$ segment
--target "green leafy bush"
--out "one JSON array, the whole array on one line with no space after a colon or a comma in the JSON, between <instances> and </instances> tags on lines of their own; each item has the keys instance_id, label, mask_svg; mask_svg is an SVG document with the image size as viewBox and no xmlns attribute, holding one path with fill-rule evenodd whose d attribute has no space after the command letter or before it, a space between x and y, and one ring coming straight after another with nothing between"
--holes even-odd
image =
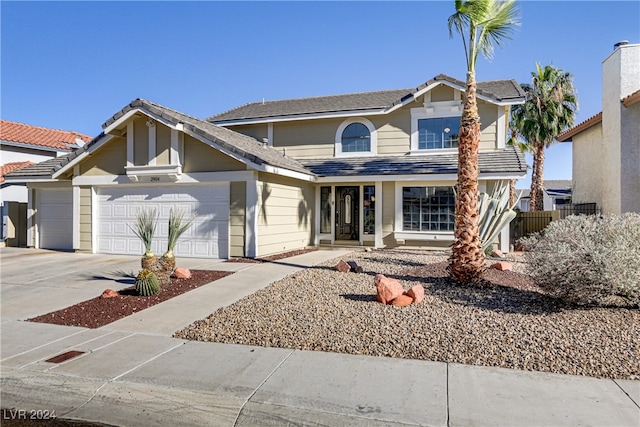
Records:
<instances>
[{"instance_id":1,"label":"green leafy bush","mask_svg":"<svg viewBox=\"0 0 640 427\"><path fill-rule=\"evenodd\" d=\"M576 304L615 305L622 301L627 305L640 306L640 215L632 213L621 216L571 216L563 220L551 222L543 231L523 240L530 275L540 287L551 295Z\"/></svg>"}]
</instances>

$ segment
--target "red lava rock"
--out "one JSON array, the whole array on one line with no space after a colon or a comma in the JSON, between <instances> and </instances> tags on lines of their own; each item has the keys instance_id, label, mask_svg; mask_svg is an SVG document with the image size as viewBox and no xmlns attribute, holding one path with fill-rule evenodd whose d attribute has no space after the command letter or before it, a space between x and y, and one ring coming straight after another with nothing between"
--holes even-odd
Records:
<instances>
[{"instance_id":1,"label":"red lava rock","mask_svg":"<svg viewBox=\"0 0 640 427\"><path fill-rule=\"evenodd\" d=\"M374 279L374 283L376 287L377 293L377 300L384 304L388 304L399 296L403 294L404 290L398 280L389 278L381 274L377 274Z\"/></svg>"},{"instance_id":2,"label":"red lava rock","mask_svg":"<svg viewBox=\"0 0 640 427\"><path fill-rule=\"evenodd\" d=\"M191 273L189 269L185 268L176 268L173 273L174 277L178 278L179 279L187 279L191 278Z\"/></svg>"},{"instance_id":3,"label":"red lava rock","mask_svg":"<svg viewBox=\"0 0 640 427\"><path fill-rule=\"evenodd\" d=\"M345 262L344 260L340 260L340 261L335 267L336 270L341 272L344 273L351 271L351 269L350 265Z\"/></svg>"},{"instance_id":4,"label":"red lava rock","mask_svg":"<svg viewBox=\"0 0 640 427\"><path fill-rule=\"evenodd\" d=\"M111 298L116 297L119 295L118 292L115 291L111 289L107 289L101 294L101 298Z\"/></svg>"},{"instance_id":5,"label":"red lava rock","mask_svg":"<svg viewBox=\"0 0 640 427\"><path fill-rule=\"evenodd\" d=\"M412 297L403 294L397 297L391 301L391 305L396 306L402 307L410 305L414 300Z\"/></svg>"},{"instance_id":6,"label":"red lava rock","mask_svg":"<svg viewBox=\"0 0 640 427\"><path fill-rule=\"evenodd\" d=\"M512 266L511 263L503 261L491 265L490 268L496 269L502 271L510 271L512 270Z\"/></svg>"},{"instance_id":7,"label":"red lava rock","mask_svg":"<svg viewBox=\"0 0 640 427\"><path fill-rule=\"evenodd\" d=\"M425 296L424 291L424 287L421 285L416 285L411 288L405 293L408 296L412 298L414 303L417 304L423 301Z\"/></svg>"}]
</instances>

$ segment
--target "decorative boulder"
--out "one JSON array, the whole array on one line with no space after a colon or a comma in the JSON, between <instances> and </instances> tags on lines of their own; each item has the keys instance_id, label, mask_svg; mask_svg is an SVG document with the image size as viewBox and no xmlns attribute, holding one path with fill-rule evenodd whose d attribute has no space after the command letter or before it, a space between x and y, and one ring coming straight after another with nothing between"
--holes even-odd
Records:
<instances>
[{"instance_id":1,"label":"decorative boulder","mask_svg":"<svg viewBox=\"0 0 640 427\"><path fill-rule=\"evenodd\" d=\"M352 272L358 273L362 273L363 271L362 267L357 265L358 264L354 261L348 261L347 263L349 266Z\"/></svg>"},{"instance_id":2,"label":"decorative boulder","mask_svg":"<svg viewBox=\"0 0 640 427\"><path fill-rule=\"evenodd\" d=\"M423 301L425 296L424 291L424 287L421 285L415 285L406 292L406 295L412 298L413 302L413 303L417 304Z\"/></svg>"},{"instance_id":3,"label":"decorative boulder","mask_svg":"<svg viewBox=\"0 0 640 427\"><path fill-rule=\"evenodd\" d=\"M189 269L180 267L175 269L173 274L175 278L182 279L186 279L191 278L191 273Z\"/></svg>"},{"instance_id":4,"label":"decorative boulder","mask_svg":"<svg viewBox=\"0 0 640 427\"><path fill-rule=\"evenodd\" d=\"M396 306L402 307L410 305L414 300L413 298L407 295L403 294L391 301L391 305Z\"/></svg>"},{"instance_id":5,"label":"decorative boulder","mask_svg":"<svg viewBox=\"0 0 640 427\"><path fill-rule=\"evenodd\" d=\"M345 262L344 260L340 260L340 261L335 267L336 270L342 272L342 273L346 273L350 271L351 269L350 265Z\"/></svg>"},{"instance_id":6,"label":"decorative boulder","mask_svg":"<svg viewBox=\"0 0 640 427\"><path fill-rule=\"evenodd\" d=\"M491 252L491 256L494 257L499 258L503 258L504 256L504 255L500 250L496 249Z\"/></svg>"},{"instance_id":7,"label":"decorative boulder","mask_svg":"<svg viewBox=\"0 0 640 427\"><path fill-rule=\"evenodd\" d=\"M101 294L101 298L105 299L107 298L111 298L119 296L118 292L117 292L114 290L111 289L107 289Z\"/></svg>"},{"instance_id":8,"label":"decorative boulder","mask_svg":"<svg viewBox=\"0 0 640 427\"><path fill-rule=\"evenodd\" d=\"M502 271L510 271L512 270L512 266L511 263L503 261L501 262L495 263L490 266L490 268L496 269Z\"/></svg>"},{"instance_id":9,"label":"decorative boulder","mask_svg":"<svg viewBox=\"0 0 640 427\"><path fill-rule=\"evenodd\" d=\"M404 290L398 280L387 277L381 274L377 274L374 279L374 283L376 287L377 293L377 300L383 304L387 304L403 294Z\"/></svg>"}]
</instances>

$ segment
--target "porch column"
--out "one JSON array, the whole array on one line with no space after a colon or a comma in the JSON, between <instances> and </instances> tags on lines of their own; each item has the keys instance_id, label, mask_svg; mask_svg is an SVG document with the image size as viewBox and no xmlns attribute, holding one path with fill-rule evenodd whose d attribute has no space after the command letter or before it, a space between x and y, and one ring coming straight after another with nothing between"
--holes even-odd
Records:
<instances>
[{"instance_id":1,"label":"porch column","mask_svg":"<svg viewBox=\"0 0 640 427\"><path fill-rule=\"evenodd\" d=\"M383 248L382 229L382 214L383 210L382 208L383 204L382 191L382 181L376 181L375 184L375 241L374 248Z\"/></svg>"},{"instance_id":2,"label":"porch column","mask_svg":"<svg viewBox=\"0 0 640 427\"><path fill-rule=\"evenodd\" d=\"M80 186L72 186L72 196L73 202L72 209L72 248L76 251L80 249L80 199Z\"/></svg>"},{"instance_id":3,"label":"porch column","mask_svg":"<svg viewBox=\"0 0 640 427\"><path fill-rule=\"evenodd\" d=\"M259 197L257 173L253 172L252 177L246 181L246 202L245 237L245 256L250 257L258 257L258 205Z\"/></svg>"}]
</instances>

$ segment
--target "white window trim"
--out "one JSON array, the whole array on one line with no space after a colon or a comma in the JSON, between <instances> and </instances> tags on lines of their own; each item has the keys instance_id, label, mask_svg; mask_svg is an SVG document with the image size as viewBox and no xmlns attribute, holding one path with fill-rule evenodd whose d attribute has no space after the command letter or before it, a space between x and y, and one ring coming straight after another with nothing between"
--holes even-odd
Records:
<instances>
[{"instance_id":1,"label":"white window trim","mask_svg":"<svg viewBox=\"0 0 640 427\"><path fill-rule=\"evenodd\" d=\"M364 117L354 117L346 120L341 123L336 132L335 141L335 157L352 157L375 156L377 153L377 132L372 122ZM350 152L342 153L342 135L347 126L354 123L360 123L366 126L370 133L370 151L366 152Z\"/></svg>"},{"instance_id":2,"label":"white window trim","mask_svg":"<svg viewBox=\"0 0 640 427\"><path fill-rule=\"evenodd\" d=\"M457 153L458 148L434 149L419 149L418 119L427 119L451 117L461 116L463 105L461 101L457 100L458 101L425 102L424 107L414 108L411 109L411 149L410 154L415 155L453 153Z\"/></svg>"},{"instance_id":3,"label":"white window trim","mask_svg":"<svg viewBox=\"0 0 640 427\"><path fill-rule=\"evenodd\" d=\"M403 231L403 187L436 187L455 186L457 182L447 181L423 181L421 182L396 182L395 187L395 215L394 236L396 239L417 240L452 240L454 237L454 231Z\"/></svg>"}]
</instances>

